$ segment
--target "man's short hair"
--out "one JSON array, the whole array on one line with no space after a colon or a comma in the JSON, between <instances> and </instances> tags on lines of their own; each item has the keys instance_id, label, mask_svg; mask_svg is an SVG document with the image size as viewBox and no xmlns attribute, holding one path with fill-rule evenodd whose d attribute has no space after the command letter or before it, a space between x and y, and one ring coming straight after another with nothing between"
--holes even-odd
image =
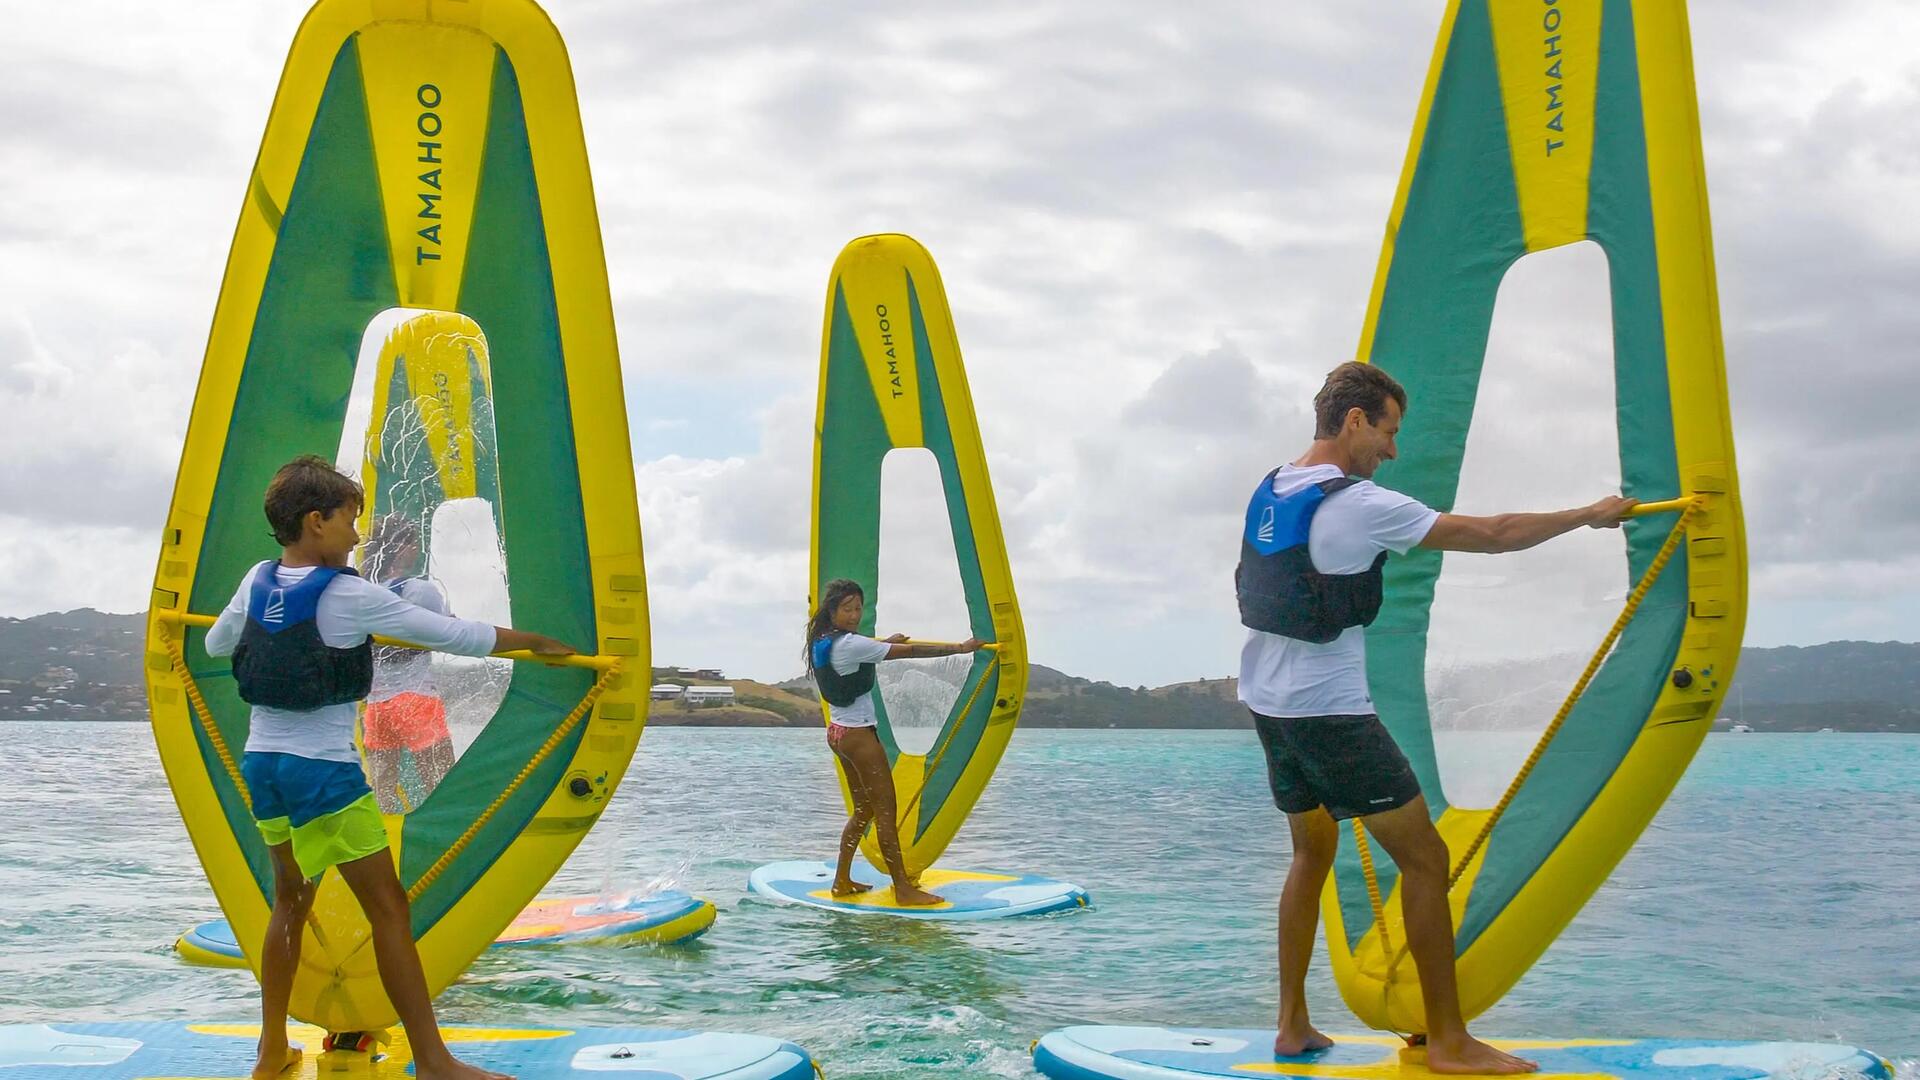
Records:
<instances>
[{"instance_id":1,"label":"man's short hair","mask_svg":"<svg viewBox=\"0 0 1920 1080\"><path fill-rule=\"evenodd\" d=\"M1402 415L1406 413L1408 400L1404 388L1393 378L1377 366L1350 361L1342 364L1329 373L1323 386L1314 399L1316 426L1315 438L1332 438L1339 433L1350 410L1360 408L1370 424L1377 424L1385 417L1387 400L1392 399L1399 405Z\"/></svg>"},{"instance_id":2,"label":"man's short hair","mask_svg":"<svg viewBox=\"0 0 1920 1080\"><path fill-rule=\"evenodd\" d=\"M305 515L316 510L327 516L348 505L359 506L363 501L363 491L358 483L336 469L332 463L316 455L307 454L296 458L279 469L266 489L264 510L276 541L284 546L297 542L302 537Z\"/></svg>"}]
</instances>

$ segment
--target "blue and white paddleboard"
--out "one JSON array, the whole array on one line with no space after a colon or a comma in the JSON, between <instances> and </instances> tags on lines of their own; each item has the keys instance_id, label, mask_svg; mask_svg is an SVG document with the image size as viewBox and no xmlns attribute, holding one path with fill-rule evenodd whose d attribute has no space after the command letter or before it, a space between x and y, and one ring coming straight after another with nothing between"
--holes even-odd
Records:
<instances>
[{"instance_id":1,"label":"blue and white paddleboard","mask_svg":"<svg viewBox=\"0 0 1920 1080\"><path fill-rule=\"evenodd\" d=\"M1285 1076L1326 1080L1434 1080L1438 1075L1426 1069L1424 1051L1406 1050L1402 1040L1388 1035L1337 1036L1334 1048L1296 1057L1276 1058L1272 1052L1275 1030L1100 1026L1080 1026L1051 1032L1034 1045L1035 1068L1053 1080L1190 1080L1195 1077ZM1799 1080L1849 1076L1891 1080L1893 1070L1882 1057L1853 1047L1826 1043L1704 1041L1660 1039L1579 1039L1575 1040L1489 1040L1495 1047L1539 1062L1539 1076L1619 1077L1623 1080L1760 1080L1767 1077L1790 1077Z\"/></svg>"},{"instance_id":2,"label":"blue and white paddleboard","mask_svg":"<svg viewBox=\"0 0 1920 1080\"><path fill-rule=\"evenodd\" d=\"M667 944L691 940L707 930L715 920L715 908L709 901L675 890L605 900L589 896L542 899L528 906L498 938L493 947L591 943L614 944ZM248 965L229 922L217 918L194 927L176 940L176 949L184 961L205 966L243 968Z\"/></svg>"},{"instance_id":3,"label":"blue and white paddleboard","mask_svg":"<svg viewBox=\"0 0 1920 1080\"><path fill-rule=\"evenodd\" d=\"M749 1034L641 1029L497 1029L445 1027L442 1033L457 1056L483 1068L513 1074L521 1080L709 1080L813 1080L816 1070L806 1050L777 1038ZM0 1026L0 1078L7 1080L137 1080L148 1077L246 1078L254 1062L259 1024L103 1023ZM313 1080L334 1074L323 1069L352 1069L353 1075L371 1080L401 1080L410 1076L411 1055L401 1032L376 1055L319 1054L322 1031L295 1025L288 1034L307 1051L298 1068L281 1074L287 1080Z\"/></svg>"},{"instance_id":4,"label":"blue and white paddleboard","mask_svg":"<svg viewBox=\"0 0 1920 1080\"><path fill-rule=\"evenodd\" d=\"M748 886L753 893L773 900L847 912L935 920L977 920L1036 914L1087 907L1089 894L1077 885L1039 876L930 868L921 876L920 887L941 897L944 903L930 906L903 906L895 900L889 879L862 860L855 859L852 872L854 880L874 886L870 891L840 898L831 894L833 865L817 861L791 861L768 864L751 872Z\"/></svg>"},{"instance_id":5,"label":"blue and white paddleboard","mask_svg":"<svg viewBox=\"0 0 1920 1080\"><path fill-rule=\"evenodd\" d=\"M206 966L243 968L247 965L244 954L228 921L224 919L215 919L198 925L184 933L176 942L176 950L186 962Z\"/></svg>"}]
</instances>

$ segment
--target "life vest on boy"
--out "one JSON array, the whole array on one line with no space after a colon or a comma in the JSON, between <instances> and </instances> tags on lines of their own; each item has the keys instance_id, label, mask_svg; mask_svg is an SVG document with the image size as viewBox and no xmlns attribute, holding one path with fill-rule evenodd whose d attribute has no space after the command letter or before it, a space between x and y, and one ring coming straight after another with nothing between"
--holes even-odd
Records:
<instances>
[{"instance_id":1,"label":"life vest on boy","mask_svg":"<svg viewBox=\"0 0 1920 1080\"><path fill-rule=\"evenodd\" d=\"M350 567L316 567L302 580L288 587L278 584L279 560L261 566L254 577L248 599L247 620L231 662L240 697L251 705L303 712L363 700L372 688L373 658L371 639L349 648L331 648L321 639L316 621L317 603L328 585L340 574L358 576Z\"/></svg>"},{"instance_id":2,"label":"life vest on boy","mask_svg":"<svg viewBox=\"0 0 1920 1080\"><path fill-rule=\"evenodd\" d=\"M1387 555L1383 551L1368 570L1357 574L1323 574L1314 568L1308 548L1310 524L1322 501L1358 481L1344 476L1307 486L1284 497L1272 492L1278 468L1266 474L1249 503L1239 564L1235 576L1241 622L1249 628L1313 643L1330 643L1349 627L1370 625L1382 605L1382 568Z\"/></svg>"},{"instance_id":3,"label":"life vest on boy","mask_svg":"<svg viewBox=\"0 0 1920 1080\"><path fill-rule=\"evenodd\" d=\"M850 706L862 695L872 691L876 677L876 664L871 662L861 664L852 674L840 674L834 670L831 660L832 649L836 641L849 632L836 629L814 640L810 646L814 680L822 698L832 705L843 708Z\"/></svg>"}]
</instances>

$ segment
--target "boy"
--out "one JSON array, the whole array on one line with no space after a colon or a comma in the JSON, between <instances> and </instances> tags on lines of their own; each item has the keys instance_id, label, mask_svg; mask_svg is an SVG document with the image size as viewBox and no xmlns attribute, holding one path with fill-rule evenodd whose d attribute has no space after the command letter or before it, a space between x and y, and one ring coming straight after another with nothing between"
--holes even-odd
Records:
<instances>
[{"instance_id":1,"label":"boy","mask_svg":"<svg viewBox=\"0 0 1920 1080\"><path fill-rule=\"evenodd\" d=\"M301 1053L286 1042L287 1011L305 921L315 896L314 881L333 866L356 896L371 925L378 971L413 1046L416 1075L426 1080L494 1080L500 1076L454 1059L439 1033L410 927L408 902L394 870L383 820L360 767L352 736L359 703L372 682L371 633L474 657L519 648L550 656L573 654L574 648L545 636L442 616L409 603L387 588L362 580L346 565L359 540L354 524L363 496L359 485L321 458L305 454L280 469L265 492L265 515L284 554L251 569L205 639L209 655L231 657L241 696L253 706L242 768L261 833L269 846L275 870L275 900L262 956L262 1031L253 1080L267 1080L298 1064Z\"/></svg>"}]
</instances>

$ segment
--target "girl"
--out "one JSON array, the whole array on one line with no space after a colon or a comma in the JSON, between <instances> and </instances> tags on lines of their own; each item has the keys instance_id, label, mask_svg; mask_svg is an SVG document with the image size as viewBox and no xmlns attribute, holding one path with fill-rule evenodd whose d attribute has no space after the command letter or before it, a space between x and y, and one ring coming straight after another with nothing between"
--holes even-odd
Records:
<instances>
[{"instance_id":1,"label":"girl","mask_svg":"<svg viewBox=\"0 0 1920 1080\"><path fill-rule=\"evenodd\" d=\"M851 862L869 823L873 823L897 902L910 907L941 903L941 897L922 889L907 876L898 838L895 795L890 766L876 730L877 719L872 698L877 660L934 657L972 653L983 644L972 636L958 644L910 643L905 634L894 634L883 642L857 633L864 614L864 590L850 579L835 579L824 584L821 603L808 622L805 656L808 671L829 710L828 744L841 761L855 808L842 833L832 893L836 896L854 895L872 888L850 878Z\"/></svg>"}]
</instances>

